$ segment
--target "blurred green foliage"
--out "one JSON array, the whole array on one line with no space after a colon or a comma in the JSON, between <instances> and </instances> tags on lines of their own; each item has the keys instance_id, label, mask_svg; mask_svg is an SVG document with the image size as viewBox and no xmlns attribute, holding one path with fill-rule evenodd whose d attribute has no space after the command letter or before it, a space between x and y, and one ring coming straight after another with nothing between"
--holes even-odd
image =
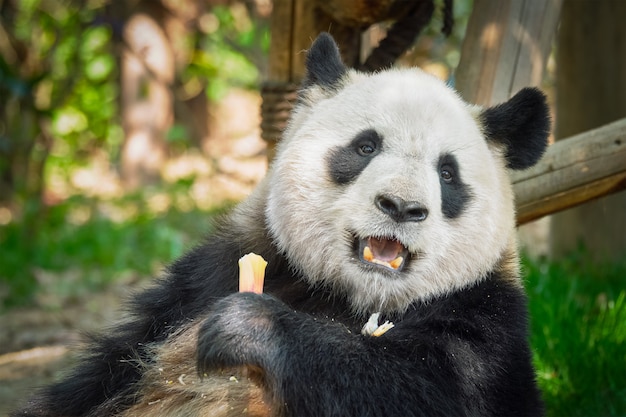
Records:
<instances>
[{"instance_id":1,"label":"blurred green foliage","mask_svg":"<svg viewBox=\"0 0 626 417\"><path fill-rule=\"evenodd\" d=\"M0 110L4 113L0 123L0 169L8 169L20 149L29 153L40 141L38 136L45 135L48 141L44 175L52 171L68 175L72 168L87 163L91 154L97 150L109 154L112 164L117 162L123 135L119 113L119 54L123 47L120 34L125 16L108 0L77 1L28 0L3 2L0 24L8 39L0 48ZM258 86L269 44L269 30L266 21L252 19L242 2L233 2L228 6L218 6L208 11L202 18L206 23L192 33L192 40L185 44L191 49L189 62L178 73L179 84L200 86L211 100L219 100L228 88L234 86L253 88ZM18 125L18 119L25 120L25 113L32 113L35 130L29 133ZM17 175L12 175L18 197L26 191ZM169 137L187 140L186 146L194 142L175 132ZM19 102L19 109L10 112L10 102ZM27 175L42 175L38 171ZM20 155L23 160L31 155Z\"/></svg>"},{"instance_id":2,"label":"blurred green foliage","mask_svg":"<svg viewBox=\"0 0 626 417\"><path fill-rule=\"evenodd\" d=\"M116 3L111 0L10 0L0 3L0 27L6 40L0 43L0 210L10 210L9 222L0 218L0 297L5 305L13 305L27 301L36 292L37 282L34 272L38 269L57 271L72 265L77 268L94 269L108 277L119 272L119 268L135 269L143 275L150 267L139 253L159 254L166 260L172 258L171 243L167 241L177 233L170 227L159 228L159 220L143 213L118 225L94 208L100 202L73 197L67 198L72 175L77 169L90 165L95 154L104 155L113 170L118 163L123 140L120 112L120 53L123 49L122 27L133 3ZM253 19L244 2L233 1L228 4L207 9L190 32L188 61L179 68L175 87L193 85L199 94L206 94L209 100L219 100L229 87L257 88L269 45L269 32L266 20ZM189 129L177 121L167 136L169 144L179 150L195 143L189 136ZM82 207L91 210L90 222L79 225L68 222L67 215ZM52 202L41 203L46 189ZM133 238L138 234L145 234L146 238ZM146 196L135 196L135 203Z\"/></svg>"},{"instance_id":3,"label":"blurred green foliage","mask_svg":"<svg viewBox=\"0 0 626 417\"><path fill-rule=\"evenodd\" d=\"M240 5L235 7L217 6L212 9L212 23L198 39L198 46L191 61L182 76L183 82L187 82L194 77L204 80L209 79L207 90L210 99L217 101L222 98L227 90L233 86L249 88L259 88L260 74L265 66L270 40L268 25L256 22L246 15L244 6Z\"/></svg>"},{"instance_id":4,"label":"blurred green foliage","mask_svg":"<svg viewBox=\"0 0 626 417\"><path fill-rule=\"evenodd\" d=\"M109 133L108 126L116 112L117 74L115 60L112 54L111 31L107 26L94 23L101 8L75 2L56 2L40 0L14 2L14 8L2 20L2 27L11 35L14 52L21 60L10 59L11 52L4 50L1 56L3 71L10 75L12 82L21 82L29 86L21 94L32 96L34 109L51 116L55 137L68 142L71 146L87 148L95 140L106 140ZM11 81L4 81L0 87L11 89Z\"/></svg>"},{"instance_id":5,"label":"blurred green foliage","mask_svg":"<svg viewBox=\"0 0 626 417\"><path fill-rule=\"evenodd\" d=\"M207 211L188 206L187 185L177 184L164 188L155 188L113 199L105 200L77 195L69 198L58 204L46 207L43 221L34 230L19 222L13 222L3 227L0 236L0 248L2 267L0 274L0 311L30 301L38 292L50 291L66 298L90 291L101 290L113 281L128 274L141 278L155 277L171 261L182 254L185 249L198 242L204 234L211 230L211 218L220 213L228 206ZM172 202L166 211L156 211L150 207L149 201L157 195L167 195ZM77 280L67 279L73 276L79 276Z\"/></svg>"}]
</instances>

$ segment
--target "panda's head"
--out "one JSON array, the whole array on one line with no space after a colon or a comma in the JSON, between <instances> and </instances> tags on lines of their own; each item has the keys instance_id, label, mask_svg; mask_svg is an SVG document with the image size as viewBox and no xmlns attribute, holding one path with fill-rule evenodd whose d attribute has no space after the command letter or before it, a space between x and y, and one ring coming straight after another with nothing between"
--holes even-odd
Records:
<instances>
[{"instance_id":1,"label":"panda's head","mask_svg":"<svg viewBox=\"0 0 626 417\"><path fill-rule=\"evenodd\" d=\"M335 43L329 35L323 34L314 42L307 56L307 76L289 126L281 142L268 179L267 221L273 238L290 262L314 285L322 285L347 296L355 310L364 313L376 311L395 312L403 310L414 301L426 301L435 296L470 285L482 279L515 245L515 222L513 196L506 168L523 169L536 163L545 149L550 124L545 98L537 89L524 89L505 104L486 109L466 104L456 93L436 78L416 69L394 69L374 74L359 73L344 66Z\"/></svg>"}]
</instances>

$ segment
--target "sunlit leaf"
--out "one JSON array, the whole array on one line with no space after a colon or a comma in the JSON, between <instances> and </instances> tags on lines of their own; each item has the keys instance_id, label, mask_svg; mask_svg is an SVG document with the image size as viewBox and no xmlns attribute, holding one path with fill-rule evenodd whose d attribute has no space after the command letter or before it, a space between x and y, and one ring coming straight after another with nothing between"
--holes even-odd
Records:
<instances>
[{"instance_id":1,"label":"sunlit leaf","mask_svg":"<svg viewBox=\"0 0 626 417\"><path fill-rule=\"evenodd\" d=\"M97 26L89 29L85 35L85 46L91 50L101 49L107 46L111 39L111 32L109 26Z\"/></svg>"},{"instance_id":2,"label":"sunlit leaf","mask_svg":"<svg viewBox=\"0 0 626 417\"><path fill-rule=\"evenodd\" d=\"M57 135L66 135L71 133L84 131L88 125L88 120L85 114L81 111L73 107L68 107L60 111L59 111L53 121L53 129Z\"/></svg>"},{"instance_id":3,"label":"sunlit leaf","mask_svg":"<svg viewBox=\"0 0 626 417\"><path fill-rule=\"evenodd\" d=\"M108 55L100 55L89 61L85 67L85 73L88 79L95 82L103 81L110 76L115 66L115 61L112 56Z\"/></svg>"}]
</instances>

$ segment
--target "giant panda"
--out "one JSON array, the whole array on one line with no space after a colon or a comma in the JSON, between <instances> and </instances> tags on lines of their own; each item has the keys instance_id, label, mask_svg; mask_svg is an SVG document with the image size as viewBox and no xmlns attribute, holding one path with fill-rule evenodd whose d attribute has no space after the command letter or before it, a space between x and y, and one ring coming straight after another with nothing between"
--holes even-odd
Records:
<instances>
[{"instance_id":1,"label":"giant panda","mask_svg":"<svg viewBox=\"0 0 626 417\"><path fill-rule=\"evenodd\" d=\"M371 74L351 70L342 63L337 45L329 34L321 34L313 43L306 58L306 74L294 111L266 178L251 195L216 225L215 232L203 243L172 264L156 284L132 298L127 320L94 339L78 366L61 381L37 393L15 416L450 416L541 416L542 403L531 363L526 302L518 262L513 194L507 170L528 168L538 161L546 146L550 123L545 97L538 89L524 89L504 103L485 109L465 103L448 85L417 69L390 69ZM251 251L268 260L264 294L238 292L238 259ZM390 321L387 332L379 335L363 330L366 323L375 326Z\"/></svg>"}]
</instances>

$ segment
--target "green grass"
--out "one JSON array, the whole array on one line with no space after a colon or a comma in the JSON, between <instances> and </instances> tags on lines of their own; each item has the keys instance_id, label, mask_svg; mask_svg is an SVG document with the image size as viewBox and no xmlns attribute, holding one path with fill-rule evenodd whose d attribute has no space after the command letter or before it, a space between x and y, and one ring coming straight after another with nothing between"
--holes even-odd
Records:
<instances>
[{"instance_id":1,"label":"green grass","mask_svg":"<svg viewBox=\"0 0 626 417\"><path fill-rule=\"evenodd\" d=\"M534 359L549 416L626 416L626 262L614 264L595 264L586 260L581 253L558 262L534 261L525 261L532 323L531 343L534 350Z\"/></svg>"}]
</instances>

